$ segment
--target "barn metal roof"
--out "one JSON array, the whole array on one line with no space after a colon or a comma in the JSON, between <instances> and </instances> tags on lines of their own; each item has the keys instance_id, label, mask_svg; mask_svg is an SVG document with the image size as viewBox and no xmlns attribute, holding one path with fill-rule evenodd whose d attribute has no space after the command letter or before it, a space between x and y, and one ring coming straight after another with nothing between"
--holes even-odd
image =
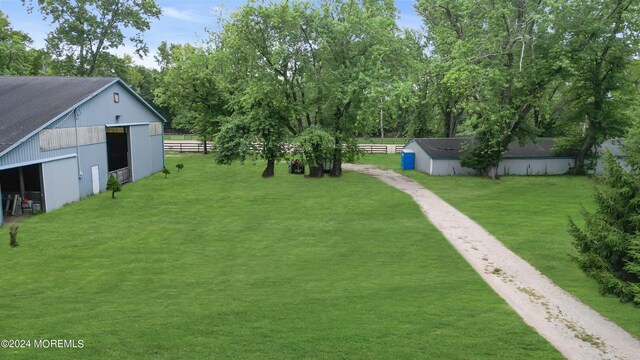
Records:
<instances>
[{"instance_id":1,"label":"barn metal roof","mask_svg":"<svg viewBox=\"0 0 640 360\"><path fill-rule=\"evenodd\" d=\"M157 112L119 78L90 77L50 77L0 76L0 156L14 147L22 141L82 103L89 100L109 86L115 83L119 83L159 117L164 121L163 117Z\"/></svg>"},{"instance_id":2,"label":"barn metal roof","mask_svg":"<svg viewBox=\"0 0 640 360\"><path fill-rule=\"evenodd\" d=\"M414 138L412 141L416 142L429 156L435 159L447 159L445 158L457 159L465 153L465 145L473 141L471 138L457 137L459 138ZM516 141L509 144L508 149L504 154L504 158L538 158L561 157L566 157L553 154L551 150L555 143L555 138L539 138L534 142L529 140L522 145Z\"/></svg>"}]
</instances>

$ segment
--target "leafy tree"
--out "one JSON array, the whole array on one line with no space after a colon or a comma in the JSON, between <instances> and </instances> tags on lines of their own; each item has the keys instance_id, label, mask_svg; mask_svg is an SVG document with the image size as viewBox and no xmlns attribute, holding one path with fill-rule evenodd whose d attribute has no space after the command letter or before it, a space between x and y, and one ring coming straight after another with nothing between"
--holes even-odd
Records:
<instances>
[{"instance_id":1,"label":"leafy tree","mask_svg":"<svg viewBox=\"0 0 640 360\"><path fill-rule=\"evenodd\" d=\"M112 175L111 175L108 180L106 190L112 192L112 198L115 198L115 192L119 192L123 189L122 188L121 184L117 178Z\"/></svg>"},{"instance_id":2,"label":"leafy tree","mask_svg":"<svg viewBox=\"0 0 640 360\"><path fill-rule=\"evenodd\" d=\"M294 140L294 154L299 155L302 159L309 167L309 177L322 177L325 164L331 161L334 151L334 140L332 135L323 129L314 126L306 129L298 136Z\"/></svg>"},{"instance_id":3,"label":"leafy tree","mask_svg":"<svg viewBox=\"0 0 640 360\"><path fill-rule=\"evenodd\" d=\"M237 116L233 116L224 122L216 136L214 147L214 151L215 161L219 164L230 164L234 161L244 162L247 158L252 159L258 151L254 135L251 130L251 126L245 117Z\"/></svg>"},{"instance_id":4,"label":"leafy tree","mask_svg":"<svg viewBox=\"0 0 640 360\"><path fill-rule=\"evenodd\" d=\"M318 48L312 50L317 61L314 67L320 81L315 82L317 94L321 99L319 112L320 125L334 136L331 176L340 176L342 172L342 162L351 160L360 154L357 147L357 135L378 122L377 116L369 116L362 110L373 107L378 108L383 93L390 92L399 76L392 71L398 65L393 61L398 59L395 55L401 56L404 52L400 45L398 28L395 22L397 10L392 2L380 0L355 0L351 1L325 1L319 5L318 32Z\"/></svg>"},{"instance_id":5,"label":"leafy tree","mask_svg":"<svg viewBox=\"0 0 640 360\"><path fill-rule=\"evenodd\" d=\"M108 50L116 48L125 44L125 31L133 30L134 34L128 39L135 47L136 54L140 56L148 54L148 49L141 34L150 29L150 19L159 18L161 10L154 0L37 0L22 0L23 4L28 5L30 12L36 5L45 17L50 19L52 24L56 25L55 29L49 33L46 41L48 51L60 61L63 68L67 68L70 75L90 76L95 75L101 64L111 58L105 54Z\"/></svg>"},{"instance_id":6,"label":"leafy tree","mask_svg":"<svg viewBox=\"0 0 640 360\"><path fill-rule=\"evenodd\" d=\"M548 9L550 1L531 0L479 2L472 0L419 0L416 7L422 16L429 31L427 38L432 49L431 71L436 88L433 95L442 117L447 135L461 133L474 137L466 163L492 177L496 174L496 168L508 144L515 139L524 140L537 134L533 119L545 99L542 95L553 80L560 67L554 52L558 49L555 45L561 38L559 34L548 31L551 21ZM465 122L461 128L463 118Z\"/></svg>"},{"instance_id":7,"label":"leafy tree","mask_svg":"<svg viewBox=\"0 0 640 360\"><path fill-rule=\"evenodd\" d=\"M627 76L627 67L637 53L640 25L638 18L640 8L637 2L630 0L608 0L595 2L587 0L555 3L550 11L555 17L554 30L565 35L565 46L564 55L569 73L568 80L570 84L568 91L570 102L570 118L575 125L568 142L579 144L573 151L576 155L575 172L585 172L585 162L592 149L608 138L619 136L623 134L628 123L624 113L630 99L619 92L630 80Z\"/></svg>"},{"instance_id":8,"label":"leafy tree","mask_svg":"<svg viewBox=\"0 0 640 360\"><path fill-rule=\"evenodd\" d=\"M599 283L601 292L613 294L620 297L622 301L632 301L640 306L640 175L635 171L626 171L611 154L607 153L603 159L606 165L606 174L600 179L595 198L598 209L592 213L582 210L586 225L582 228L578 227L572 219L569 224L569 231L574 239L574 245L579 254L574 258L582 269Z\"/></svg>"},{"instance_id":9,"label":"leafy tree","mask_svg":"<svg viewBox=\"0 0 640 360\"><path fill-rule=\"evenodd\" d=\"M188 45L170 45L171 55L161 75L160 86L154 90L154 99L156 103L166 108L173 116L171 127L188 130L197 135L205 144L205 154L206 152L206 143L212 141L220 126L220 120L230 114L226 109L228 102L227 94L222 90L220 64L215 49L201 48Z\"/></svg>"},{"instance_id":10,"label":"leafy tree","mask_svg":"<svg viewBox=\"0 0 640 360\"><path fill-rule=\"evenodd\" d=\"M232 95L231 108L252 122L251 131L255 132L255 138L268 145L262 150L268 165L282 157L281 146L288 137L298 135L309 127L320 126L334 137L331 175L340 176L342 159L357 156L356 135L370 131L378 122L378 110L372 115L369 109L380 109L380 102L385 91L392 92L396 78L391 70L399 67L390 60L392 54L398 54L396 41L395 9L391 2L372 0L356 1L324 1L318 4L285 1L266 5L253 2L243 7L224 28L221 44L229 71L225 77Z\"/></svg>"},{"instance_id":11,"label":"leafy tree","mask_svg":"<svg viewBox=\"0 0 640 360\"><path fill-rule=\"evenodd\" d=\"M40 67L36 60L39 53L35 50L30 50L28 47L32 44L32 39L25 33L13 29L7 16L0 10L0 74L5 75L25 75L36 74Z\"/></svg>"},{"instance_id":12,"label":"leafy tree","mask_svg":"<svg viewBox=\"0 0 640 360\"><path fill-rule=\"evenodd\" d=\"M264 145L254 155L259 155L267 161L267 167L263 173L263 177L274 176L274 164L284 156L284 146L289 136L296 134L317 121L313 108L313 90L308 84L310 57L309 47L311 43L305 37L309 19L307 12L309 8L308 4L297 2L281 2L267 5L251 3L241 8L226 25L220 39L222 52L225 56L227 89L232 95L230 105L237 117L242 117L245 126L238 126L238 119L232 119L233 123L225 129L225 134L218 137L218 149L236 149L226 154L218 153L219 161L227 162L237 158L243 159L247 155L243 151L257 149L238 148L239 142L234 138L247 139ZM227 135L232 129L241 132L233 136ZM229 141L228 145L222 142Z\"/></svg>"}]
</instances>

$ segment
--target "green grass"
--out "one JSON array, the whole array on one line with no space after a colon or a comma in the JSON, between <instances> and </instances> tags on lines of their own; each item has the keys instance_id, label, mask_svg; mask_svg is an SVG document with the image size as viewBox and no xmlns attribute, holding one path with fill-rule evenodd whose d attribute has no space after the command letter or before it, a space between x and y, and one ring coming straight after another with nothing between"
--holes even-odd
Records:
<instances>
[{"instance_id":1,"label":"green grass","mask_svg":"<svg viewBox=\"0 0 640 360\"><path fill-rule=\"evenodd\" d=\"M616 297L600 295L596 282L585 275L569 257L577 253L571 244L572 240L567 231L569 216L579 223L583 220L579 212L583 206L590 210L596 209L593 200L593 181L585 177L555 176L511 176L503 177L498 181L493 181L483 178L459 176L429 176L416 171L400 171L400 155L369 155L361 159L361 163L379 164L409 176L437 194L452 205L479 223L513 251L537 268L564 289L635 336L640 338L640 308L627 304L620 303Z\"/></svg>"},{"instance_id":2,"label":"green grass","mask_svg":"<svg viewBox=\"0 0 640 360\"><path fill-rule=\"evenodd\" d=\"M198 136L191 134L170 134L166 133L165 135L164 133L164 139L167 140L198 140Z\"/></svg>"},{"instance_id":3,"label":"green grass","mask_svg":"<svg viewBox=\"0 0 640 360\"><path fill-rule=\"evenodd\" d=\"M408 196L370 177L348 172L341 179L312 179L286 174L286 164L278 164L276 178L260 179L261 166L217 166L206 156L168 154L166 166L174 172L166 179L161 173L124 187L113 201L107 192L21 223L18 248L0 247L0 339L84 339L84 349L0 349L0 358L65 358L74 357L112 359L241 358L251 359L316 358L453 358L466 359L561 358L559 353L528 326L487 286L424 217L417 205ZM174 171L177 161L185 164L184 171Z\"/></svg>"}]
</instances>

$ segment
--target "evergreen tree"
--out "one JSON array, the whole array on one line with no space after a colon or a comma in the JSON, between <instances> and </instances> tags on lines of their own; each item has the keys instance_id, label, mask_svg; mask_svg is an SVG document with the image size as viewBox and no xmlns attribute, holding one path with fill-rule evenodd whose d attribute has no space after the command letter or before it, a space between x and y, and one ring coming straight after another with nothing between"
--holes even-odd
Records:
<instances>
[{"instance_id":1,"label":"evergreen tree","mask_svg":"<svg viewBox=\"0 0 640 360\"><path fill-rule=\"evenodd\" d=\"M118 179L111 175L108 180L106 190L108 191L112 191L112 198L115 198L115 193L121 191L121 184L118 180Z\"/></svg>"},{"instance_id":2,"label":"evergreen tree","mask_svg":"<svg viewBox=\"0 0 640 360\"><path fill-rule=\"evenodd\" d=\"M593 214L583 209L585 224L583 228L578 227L570 218L569 231L574 239L573 243L579 254L574 258L582 270L598 282L602 293L616 295L624 302L632 301L640 306L640 175L634 170L629 171L622 167L611 154L607 153L603 158L606 165L606 172L598 181L595 197L597 209Z\"/></svg>"}]
</instances>

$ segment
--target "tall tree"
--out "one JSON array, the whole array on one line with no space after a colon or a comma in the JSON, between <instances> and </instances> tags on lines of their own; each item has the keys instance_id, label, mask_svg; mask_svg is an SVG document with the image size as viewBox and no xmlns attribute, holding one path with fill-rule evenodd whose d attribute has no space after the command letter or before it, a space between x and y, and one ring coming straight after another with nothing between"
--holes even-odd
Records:
<instances>
[{"instance_id":1,"label":"tall tree","mask_svg":"<svg viewBox=\"0 0 640 360\"><path fill-rule=\"evenodd\" d=\"M571 111L570 115L578 130L571 134L572 143L576 144L575 152L576 156L575 172L585 172L585 161L593 148L608 138L621 136L628 124L624 114L628 99L618 92L629 80L626 75L627 67L637 54L640 27L639 16L640 6L635 0L607 0L601 1L579 0L556 3L550 8L555 19L553 31L564 34L565 44L564 58L570 73L568 80L570 84L568 95L571 102Z\"/></svg>"},{"instance_id":2,"label":"tall tree","mask_svg":"<svg viewBox=\"0 0 640 360\"><path fill-rule=\"evenodd\" d=\"M65 65L70 75L89 76L95 75L102 62L108 61L110 57L102 55L109 50L116 48L125 44L125 29L130 29L136 33L127 39L134 45L136 55L143 56L149 52L141 34L150 29L150 19L159 18L162 11L154 0L40 0L22 0L23 4L27 5L31 11L36 5L42 14L57 26L46 38L48 51Z\"/></svg>"},{"instance_id":3,"label":"tall tree","mask_svg":"<svg viewBox=\"0 0 640 360\"><path fill-rule=\"evenodd\" d=\"M442 115L447 135L453 135L458 132L473 136L474 140L469 149L470 153L463 162L494 178L498 164L508 144L515 139L523 140L536 134L532 119L533 114L543 100L541 96L559 68L554 56L555 42L559 41L559 35L548 31L551 19L548 10L550 2L543 0L495 0L483 3L472 0L419 0L415 7L424 19L433 53L434 78L439 90L437 103ZM463 115L467 119L464 128L459 128Z\"/></svg>"},{"instance_id":4,"label":"tall tree","mask_svg":"<svg viewBox=\"0 0 640 360\"><path fill-rule=\"evenodd\" d=\"M169 62L161 74L162 78L161 83L154 91L154 99L156 103L167 108L173 114L172 126L191 131L199 136L200 140L206 143L212 141L220 126L221 119L229 114L226 108L228 101L227 95L222 89L219 60L215 49L195 47L188 45L170 45L171 53Z\"/></svg>"},{"instance_id":5,"label":"tall tree","mask_svg":"<svg viewBox=\"0 0 640 360\"><path fill-rule=\"evenodd\" d=\"M39 61L39 51L28 49L32 42L32 40L26 33L13 29L7 16L0 10L0 74L5 75L29 75L36 74L40 70Z\"/></svg>"},{"instance_id":6,"label":"tall tree","mask_svg":"<svg viewBox=\"0 0 640 360\"><path fill-rule=\"evenodd\" d=\"M377 117L368 116L362 110L368 107L378 108L383 94L396 85L397 73L393 72L395 55L401 55L398 39L399 31L395 21L397 14L393 1L377 0L359 0L337 1L328 0L319 4L318 47L313 52L317 61L314 65L319 80L316 84L317 94L320 98L320 125L333 135L335 144L330 175L339 177L342 172L342 162L352 158L358 154L356 141L358 133L367 129L367 123L377 123Z\"/></svg>"},{"instance_id":7,"label":"tall tree","mask_svg":"<svg viewBox=\"0 0 640 360\"><path fill-rule=\"evenodd\" d=\"M332 164L331 172L332 176L340 176L343 157L350 158L357 154L356 136L378 123L378 110L371 114L368 109L380 109L380 104L386 93L394 91L397 65L390 58L395 54L400 57L396 40L397 30L395 23L396 11L391 1L369 0L356 0L342 1L326 0L317 4L283 1L266 5L252 2L241 9L225 28L221 47L228 57L230 90L233 99L231 103L234 110L245 114L258 113L263 115L254 124L253 129L271 129L282 138L272 142L276 150L285 137L296 136L311 126L331 134L334 139L334 151L329 160ZM275 156L278 151L271 151L269 156ZM263 126L255 127L261 121Z\"/></svg>"},{"instance_id":8,"label":"tall tree","mask_svg":"<svg viewBox=\"0 0 640 360\"><path fill-rule=\"evenodd\" d=\"M310 43L304 40L304 32L308 25L308 4L297 2L281 2L266 5L253 3L243 6L239 12L233 15L230 22L225 25L222 37L215 37L214 42L219 41L220 52L225 58L225 77L228 91L231 95L230 107L236 116L232 121L237 121L237 117L242 117L246 123L246 127L232 125L225 127L225 136L219 136L216 147L227 150L229 141L234 144L241 144L226 135L231 130L244 131L247 127L252 133L252 138L261 143L262 147L259 153L268 163L263 173L264 177L274 176L274 164L284 156L283 147L286 139L301 132L304 126L316 121L316 116L307 102L311 95L307 82ZM236 136L247 136L243 133Z\"/></svg>"}]
</instances>

